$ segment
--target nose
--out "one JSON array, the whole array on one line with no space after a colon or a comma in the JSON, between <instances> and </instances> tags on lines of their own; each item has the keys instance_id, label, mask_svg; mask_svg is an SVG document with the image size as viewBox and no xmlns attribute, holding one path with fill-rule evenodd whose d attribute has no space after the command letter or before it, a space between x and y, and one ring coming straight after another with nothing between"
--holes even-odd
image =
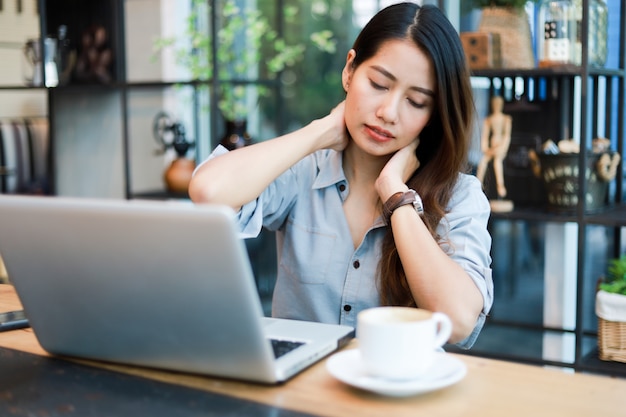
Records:
<instances>
[{"instance_id":1,"label":"nose","mask_svg":"<svg viewBox=\"0 0 626 417\"><path fill-rule=\"evenodd\" d=\"M397 122L398 118L400 101L401 99L391 92L386 94L384 98L378 107L376 112L376 116L382 120L387 123L393 123Z\"/></svg>"}]
</instances>

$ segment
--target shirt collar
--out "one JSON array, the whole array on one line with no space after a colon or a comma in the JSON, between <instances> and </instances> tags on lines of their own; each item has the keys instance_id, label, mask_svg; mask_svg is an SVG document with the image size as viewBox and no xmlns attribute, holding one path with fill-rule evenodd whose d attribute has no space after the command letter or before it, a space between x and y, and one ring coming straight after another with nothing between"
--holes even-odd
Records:
<instances>
[{"instance_id":1,"label":"shirt collar","mask_svg":"<svg viewBox=\"0 0 626 417\"><path fill-rule=\"evenodd\" d=\"M332 150L328 150L324 152L320 152L317 154L319 171L313 185L312 189L319 189L328 187L344 181L346 181L342 163L342 152Z\"/></svg>"}]
</instances>

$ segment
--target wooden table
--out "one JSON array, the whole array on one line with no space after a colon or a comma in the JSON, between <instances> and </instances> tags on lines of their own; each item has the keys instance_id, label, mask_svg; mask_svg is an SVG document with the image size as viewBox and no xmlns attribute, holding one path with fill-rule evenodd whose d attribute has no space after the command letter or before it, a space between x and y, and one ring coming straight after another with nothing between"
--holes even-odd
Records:
<instances>
[{"instance_id":1,"label":"wooden table","mask_svg":"<svg viewBox=\"0 0 626 417\"><path fill-rule=\"evenodd\" d=\"M324 360L320 362L281 386L268 386L229 380L81 361L80 363L117 372L210 392L268 405L279 410L291 410L319 416L430 416L452 417L457 416L548 416L552 417L599 416L626 416L626 379L616 378L588 374L565 372L560 370L464 355L456 355L467 364L468 373L462 381L450 387L434 392L407 398L387 398L352 388L334 379L326 369ZM38 355L48 356L39 345L31 329L24 329L0 333L0 346ZM19 301L10 285L0 285L0 312L21 308ZM346 348L354 348L355 342Z\"/></svg>"}]
</instances>

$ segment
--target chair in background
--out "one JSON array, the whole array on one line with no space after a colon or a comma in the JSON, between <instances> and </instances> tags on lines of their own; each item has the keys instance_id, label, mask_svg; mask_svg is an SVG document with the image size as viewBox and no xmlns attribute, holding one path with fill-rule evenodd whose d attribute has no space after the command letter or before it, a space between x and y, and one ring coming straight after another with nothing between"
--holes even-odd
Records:
<instances>
[{"instance_id":1,"label":"chair in background","mask_svg":"<svg viewBox=\"0 0 626 417\"><path fill-rule=\"evenodd\" d=\"M50 181L49 162L50 156L48 120L44 118L36 117L34 118L10 119L0 119L0 193L17 194L48 194Z\"/></svg>"},{"instance_id":2,"label":"chair in background","mask_svg":"<svg viewBox=\"0 0 626 417\"><path fill-rule=\"evenodd\" d=\"M9 283L8 274L5 267L1 255L0 258L0 284L4 284Z\"/></svg>"}]
</instances>

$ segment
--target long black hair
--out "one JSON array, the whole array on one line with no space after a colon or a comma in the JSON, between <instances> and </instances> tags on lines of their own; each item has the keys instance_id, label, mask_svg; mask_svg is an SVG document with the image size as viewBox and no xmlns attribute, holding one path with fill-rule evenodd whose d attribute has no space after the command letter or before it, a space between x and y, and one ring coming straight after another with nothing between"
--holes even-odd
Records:
<instances>
[{"instance_id":1,"label":"long black hair","mask_svg":"<svg viewBox=\"0 0 626 417\"><path fill-rule=\"evenodd\" d=\"M425 222L434 238L440 241L446 237L436 236L436 228L444 215L460 171L465 171L475 109L472 94L469 69L458 34L442 11L434 5L421 5L405 2L388 6L376 14L365 26L352 45L356 53L353 63L353 69L376 54L385 42L395 39L412 41L431 61L436 79L434 106L431 118L420 134L420 143L416 152L421 165L406 184L416 190L422 198L425 208ZM405 305L415 305L395 245L390 228L383 242L381 260L379 266L379 284L382 304Z\"/></svg>"}]
</instances>

